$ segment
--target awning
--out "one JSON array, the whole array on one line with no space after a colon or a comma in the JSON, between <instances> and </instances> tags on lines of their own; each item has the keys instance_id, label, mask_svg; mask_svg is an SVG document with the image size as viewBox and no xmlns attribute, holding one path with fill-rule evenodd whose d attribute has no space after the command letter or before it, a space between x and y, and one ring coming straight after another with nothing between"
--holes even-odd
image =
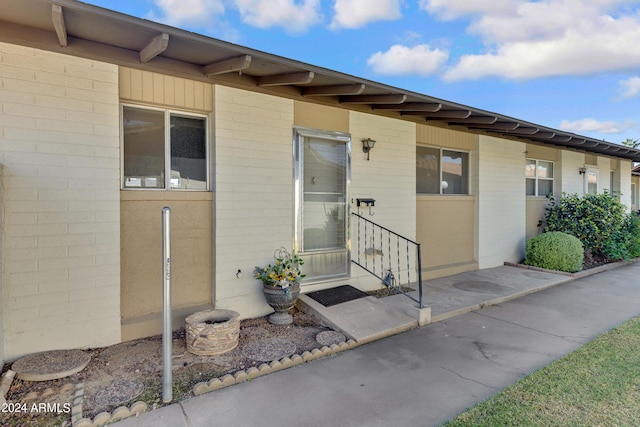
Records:
<instances>
[{"instance_id":1,"label":"awning","mask_svg":"<svg viewBox=\"0 0 640 427\"><path fill-rule=\"evenodd\" d=\"M27 46L193 79L218 83L299 99L421 123L427 123L527 142L556 146L636 161L640 161L640 150L535 124L514 118L432 97L274 55L72 0L0 0L0 41Z\"/></svg>"}]
</instances>

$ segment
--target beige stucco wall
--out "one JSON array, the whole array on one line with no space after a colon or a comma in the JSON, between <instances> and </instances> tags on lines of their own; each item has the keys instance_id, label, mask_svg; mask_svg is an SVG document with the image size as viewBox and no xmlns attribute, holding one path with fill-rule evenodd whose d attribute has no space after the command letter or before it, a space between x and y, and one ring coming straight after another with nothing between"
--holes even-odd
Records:
<instances>
[{"instance_id":1,"label":"beige stucco wall","mask_svg":"<svg viewBox=\"0 0 640 427\"><path fill-rule=\"evenodd\" d=\"M261 316L271 311L264 299L260 285L253 277L253 270L256 265L265 265L272 261L274 251L281 246L291 248L293 243L293 162L292 154L293 101L277 97L221 86L214 86L215 112L214 132L216 144L215 167L215 234L216 238L215 307L237 310L244 318ZM243 274L236 276L239 269Z\"/></svg>"},{"instance_id":2,"label":"beige stucco wall","mask_svg":"<svg viewBox=\"0 0 640 427\"><path fill-rule=\"evenodd\" d=\"M57 348L94 347L112 344L120 340L120 262L118 74L117 67L109 64L0 43L0 73L2 80L0 103L0 140L2 144L0 163L4 165L3 199L4 209L4 268L2 272L5 357L10 360L27 353Z\"/></svg>"},{"instance_id":3,"label":"beige stucco wall","mask_svg":"<svg viewBox=\"0 0 640 427\"><path fill-rule=\"evenodd\" d=\"M427 279L472 270L477 268L476 251L476 234L475 224L476 198L472 195L465 196L441 195L417 195L417 241L422 244L423 260L423 273ZM477 136L473 134L426 125L417 125L417 132L416 139L418 144L439 148L449 148L469 152L469 169L470 181L474 180L474 173L475 167L471 153L477 149Z\"/></svg>"},{"instance_id":4,"label":"beige stucco wall","mask_svg":"<svg viewBox=\"0 0 640 427\"><path fill-rule=\"evenodd\" d=\"M294 124L297 126L328 131L337 132L349 133L350 126L349 119L350 115L349 110L305 102L299 101L294 101Z\"/></svg>"},{"instance_id":5,"label":"beige stucco wall","mask_svg":"<svg viewBox=\"0 0 640 427\"><path fill-rule=\"evenodd\" d=\"M172 294L172 309L181 315L176 316L174 328L182 327L184 316L212 304L214 259L213 254L213 194L209 192L153 191L130 191L122 190L121 195L121 306L122 341L162 333L162 297L163 293L162 260L162 210L165 206L171 208Z\"/></svg>"},{"instance_id":6,"label":"beige stucco wall","mask_svg":"<svg viewBox=\"0 0 640 427\"><path fill-rule=\"evenodd\" d=\"M530 159L550 161L554 162L554 181L553 190L555 196L560 196L562 193L561 183L562 167L560 150L554 147L536 145L534 144L526 144L526 158ZM530 239L543 231L543 227L538 225L544 218L545 208L548 204L548 199L543 196L526 196L526 217L525 221L526 233L526 240ZM524 168L522 172L524 174Z\"/></svg>"},{"instance_id":7,"label":"beige stucco wall","mask_svg":"<svg viewBox=\"0 0 640 427\"><path fill-rule=\"evenodd\" d=\"M173 288L172 305L173 323L174 329L183 326L184 317L198 310L212 307L215 289L213 279L214 263L213 196L212 192L123 190L121 194L121 231L122 245L121 258L122 270L121 279L122 341L162 333L162 317L161 210L166 206L172 209L172 284ZM120 80L119 93L121 102L210 115L213 109L213 84L124 67L119 67ZM214 155L213 139L209 138L208 151L211 163Z\"/></svg>"},{"instance_id":8,"label":"beige stucco wall","mask_svg":"<svg viewBox=\"0 0 640 427\"><path fill-rule=\"evenodd\" d=\"M535 145L537 144L526 144L526 157L532 159L544 160L551 161L558 161L559 153L560 150L554 147Z\"/></svg>"},{"instance_id":9,"label":"beige stucco wall","mask_svg":"<svg viewBox=\"0 0 640 427\"><path fill-rule=\"evenodd\" d=\"M428 278L440 277L459 272L477 269L477 263L475 255L475 224L476 198L472 196L447 196L417 195L417 240L422 246L423 270Z\"/></svg>"},{"instance_id":10,"label":"beige stucco wall","mask_svg":"<svg viewBox=\"0 0 640 427\"><path fill-rule=\"evenodd\" d=\"M528 240L543 232L544 228L545 209L548 205L549 201L546 197L536 197L526 196L526 240Z\"/></svg>"},{"instance_id":11,"label":"beige stucco wall","mask_svg":"<svg viewBox=\"0 0 640 427\"><path fill-rule=\"evenodd\" d=\"M526 144L487 136L479 136L479 146L477 152L477 175L472 185L477 196L478 261L480 269L502 265L505 261L520 262L524 256L526 228L523 220L526 216L525 188L524 173L525 168Z\"/></svg>"}]
</instances>

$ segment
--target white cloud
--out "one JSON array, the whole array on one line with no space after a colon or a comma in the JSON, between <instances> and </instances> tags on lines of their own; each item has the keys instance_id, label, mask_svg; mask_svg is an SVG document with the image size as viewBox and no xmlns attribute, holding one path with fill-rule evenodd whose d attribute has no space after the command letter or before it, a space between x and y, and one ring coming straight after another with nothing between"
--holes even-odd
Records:
<instances>
[{"instance_id":1,"label":"white cloud","mask_svg":"<svg viewBox=\"0 0 640 427\"><path fill-rule=\"evenodd\" d=\"M294 0L233 0L233 3L240 13L242 20L248 24L260 28L280 27L291 33L300 33L305 31L310 27L320 22L322 19L320 8L320 0L304 0L297 4Z\"/></svg>"},{"instance_id":2,"label":"white cloud","mask_svg":"<svg viewBox=\"0 0 640 427\"><path fill-rule=\"evenodd\" d=\"M334 8L335 14L330 26L333 29L345 28L350 29L360 28L371 22L383 20L396 20L401 18L402 14L400 8L401 0L376 0L375 5L369 0L335 0Z\"/></svg>"},{"instance_id":3,"label":"white cloud","mask_svg":"<svg viewBox=\"0 0 640 427\"><path fill-rule=\"evenodd\" d=\"M433 74L443 67L448 58L448 53L439 49L433 49L428 45L422 44L411 48L400 45L395 45L385 52L378 51L368 59L368 63L376 73L390 75L406 75L415 74L425 76Z\"/></svg>"},{"instance_id":4,"label":"white cloud","mask_svg":"<svg viewBox=\"0 0 640 427\"><path fill-rule=\"evenodd\" d=\"M563 130L581 133L586 132L595 132L607 134L617 134L622 133L635 126L636 126L636 123L631 121L620 122L606 121L601 121L591 118L587 118L574 121L563 120L560 125L560 129Z\"/></svg>"},{"instance_id":5,"label":"white cloud","mask_svg":"<svg viewBox=\"0 0 640 427\"><path fill-rule=\"evenodd\" d=\"M466 15L470 15L490 13L495 13L514 8L514 0L475 0L471 1L467 0L419 0L419 6L428 12L444 20L452 20Z\"/></svg>"},{"instance_id":6,"label":"white cloud","mask_svg":"<svg viewBox=\"0 0 640 427\"><path fill-rule=\"evenodd\" d=\"M486 48L482 53L463 55L457 64L444 75L446 80L478 79L490 76L501 76L513 79L524 79L560 75L583 75L606 71L627 69L640 66L640 17L639 13L616 16L617 8L621 3L630 3L630 0L592 0L588 2L581 0L513 1L488 1L471 2L464 0L420 0L422 8L442 19L453 19L464 16L471 19L471 23L467 28L468 33L480 37Z\"/></svg>"},{"instance_id":7,"label":"white cloud","mask_svg":"<svg viewBox=\"0 0 640 427\"><path fill-rule=\"evenodd\" d=\"M626 80L623 80L619 82L623 92L622 95L623 98L632 98L640 95L640 77L633 77Z\"/></svg>"},{"instance_id":8,"label":"white cloud","mask_svg":"<svg viewBox=\"0 0 640 427\"><path fill-rule=\"evenodd\" d=\"M225 14L225 8L223 4L223 0L154 0L155 4L162 14L160 16L150 15L149 18L159 20L169 25L178 26L196 25L201 27L212 24L216 17Z\"/></svg>"}]
</instances>

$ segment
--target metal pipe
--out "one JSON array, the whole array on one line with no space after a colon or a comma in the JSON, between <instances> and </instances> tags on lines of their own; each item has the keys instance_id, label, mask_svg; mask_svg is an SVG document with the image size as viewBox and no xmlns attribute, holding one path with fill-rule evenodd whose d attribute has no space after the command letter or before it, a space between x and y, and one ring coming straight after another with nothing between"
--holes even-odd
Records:
<instances>
[{"instance_id":1,"label":"metal pipe","mask_svg":"<svg viewBox=\"0 0 640 427\"><path fill-rule=\"evenodd\" d=\"M163 333L162 337L163 351L163 403L169 403L172 399L172 342L171 303L172 290L171 275L171 220L170 216L171 210L168 206L162 209L162 239L163 261Z\"/></svg>"},{"instance_id":2,"label":"metal pipe","mask_svg":"<svg viewBox=\"0 0 640 427\"><path fill-rule=\"evenodd\" d=\"M418 269L418 287L419 299L418 304L420 309L425 308L423 305L423 289L422 284L423 286L422 279L422 263L421 248L421 244L418 244L417 247Z\"/></svg>"}]
</instances>

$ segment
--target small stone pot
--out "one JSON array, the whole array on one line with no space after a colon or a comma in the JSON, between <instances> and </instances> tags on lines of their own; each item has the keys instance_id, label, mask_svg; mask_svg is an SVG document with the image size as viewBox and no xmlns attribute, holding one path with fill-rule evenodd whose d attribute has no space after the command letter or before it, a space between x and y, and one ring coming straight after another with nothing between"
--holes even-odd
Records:
<instances>
[{"instance_id":1,"label":"small stone pot","mask_svg":"<svg viewBox=\"0 0 640 427\"><path fill-rule=\"evenodd\" d=\"M239 313L229 310L217 309L196 312L185 319L186 341L187 350L192 353L198 355L216 355L225 353L234 349L238 344L240 326Z\"/></svg>"},{"instance_id":2,"label":"small stone pot","mask_svg":"<svg viewBox=\"0 0 640 427\"><path fill-rule=\"evenodd\" d=\"M275 311L268 319L271 324L286 325L293 323L293 317L288 312L295 304L300 291L300 283L295 283L287 288L284 288L263 284L263 292L267 302Z\"/></svg>"}]
</instances>

